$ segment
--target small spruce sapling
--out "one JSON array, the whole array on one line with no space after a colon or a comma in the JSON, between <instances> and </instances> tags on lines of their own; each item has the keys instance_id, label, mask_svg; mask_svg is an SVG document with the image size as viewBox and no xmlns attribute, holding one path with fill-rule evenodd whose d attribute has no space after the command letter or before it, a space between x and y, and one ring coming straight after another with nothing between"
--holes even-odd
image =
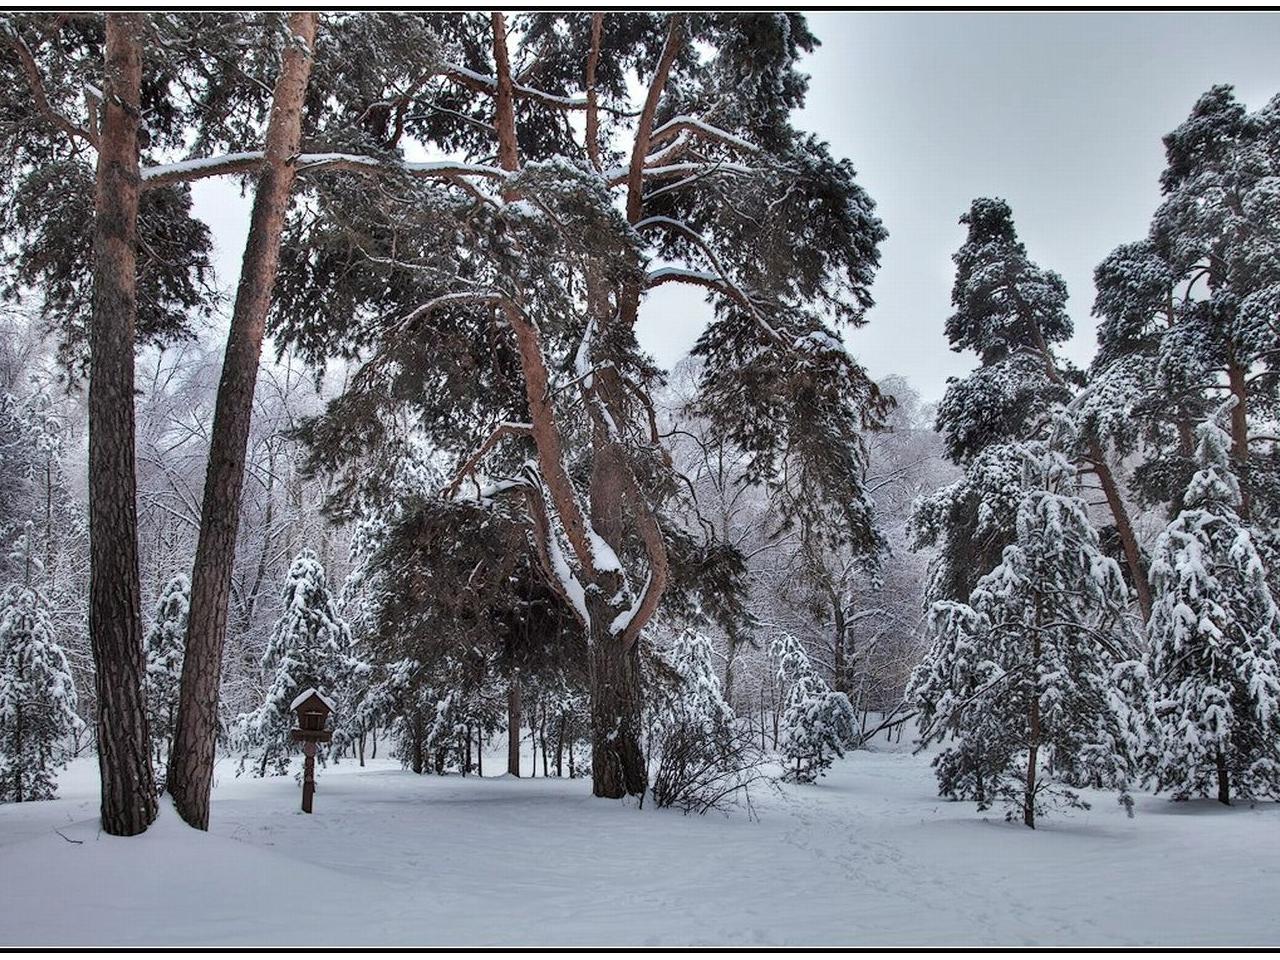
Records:
<instances>
[{"instance_id":1,"label":"small spruce sapling","mask_svg":"<svg viewBox=\"0 0 1280 960\"><path fill-rule=\"evenodd\" d=\"M337 600L328 587L324 569L313 550L303 549L289 567L282 595L282 615L276 624L262 664L272 677L263 705L251 713L240 716L237 726L242 749L241 772L253 753L255 776L287 774L294 716L289 706L298 693L311 686L334 696L344 685L351 670L351 632L338 610Z\"/></svg>"},{"instance_id":2,"label":"small spruce sapling","mask_svg":"<svg viewBox=\"0 0 1280 960\"><path fill-rule=\"evenodd\" d=\"M785 780L804 783L812 782L824 774L836 757L843 757L845 748L855 741L855 713L846 695L832 690L816 671L800 640L784 633L773 643L773 653L779 662L778 677L788 690L780 725L779 750L786 763Z\"/></svg>"},{"instance_id":3,"label":"small spruce sapling","mask_svg":"<svg viewBox=\"0 0 1280 960\"><path fill-rule=\"evenodd\" d=\"M42 594L32 584L32 577L39 572L40 562L33 552L32 526L29 522L8 557L24 573L24 584L10 586L0 600L0 802L20 802L55 798L56 792L56 772L65 765L64 740L85 726L77 713L77 699L71 672L62 649L55 641L48 606Z\"/></svg>"},{"instance_id":4,"label":"small spruce sapling","mask_svg":"<svg viewBox=\"0 0 1280 960\"><path fill-rule=\"evenodd\" d=\"M156 602L152 626L144 640L146 663L146 697L149 727L157 765L163 764L173 732L178 703L190 598L190 583L185 575L176 574L166 584Z\"/></svg>"}]
</instances>

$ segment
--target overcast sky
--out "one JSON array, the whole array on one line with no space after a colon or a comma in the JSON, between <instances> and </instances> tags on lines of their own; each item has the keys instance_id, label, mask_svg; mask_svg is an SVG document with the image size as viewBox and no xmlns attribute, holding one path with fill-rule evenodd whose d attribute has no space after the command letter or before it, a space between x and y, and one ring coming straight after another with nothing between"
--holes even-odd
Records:
<instances>
[{"instance_id":1,"label":"overcast sky","mask_svg":"<svg viewBox=\"0 0 1280 960\"><path fill-rule=\"evenodd\" d=\"M907 376L927 401L940 398L947 377L967 372L974 360L949 351L942 328L950 309L951 255L964 238L957 220L974 196L1000 196L1009 201L1032 258L1065 276L1077 332L1066 353L1078 363L1087 363L1093 351L1092 268L1117 244L1142 237L1159 198L1158 177L1164 163L1161 136L1184 119L1198 95L1214 83L1231 83L1251 110L1280 91L1280 13L1183 13L1154 11L1137 13L1023 13L839 12L811 14L811 27L823 44L804 64L812 78L809 101L799 123L829 141L835 153L851 158L889 231L867 327L847 335L849 347L877 377L896 372ZM642 342L667 367L687 352L707 314L697 294L666 287L654 292L640 330ZM223 186L197 184L197 213L212 222L224 280L236 274L248 205Z\"/></svg>"}]
</instances>

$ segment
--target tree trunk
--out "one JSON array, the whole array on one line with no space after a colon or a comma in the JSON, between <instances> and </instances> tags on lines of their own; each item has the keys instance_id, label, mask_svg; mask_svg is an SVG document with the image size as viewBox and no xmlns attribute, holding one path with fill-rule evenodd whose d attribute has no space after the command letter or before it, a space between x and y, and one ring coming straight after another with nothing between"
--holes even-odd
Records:
<instances>
[{"instance_id":1,"label":"tree trunk","mask_svg":"<svg viewBox=\"0 0 1280 960\"><path fill-rule=\"evenodd\" d=\"M1218 801L1225 805L1230 805L1230 787L1228 770L1225 758L1221 751L1218 751L1216 759L1218 790Z\"/></svg>"},{"instance_id":2,"label":"tree trunk","mask_svg":"<svg viewBox=\"0 0 1280 960\"><path fill-rule=\"evenodd\" d=\"M1150 619L1152 602L1147 572L1142 562L1138 542L1118 485L1107 461L1101 446L1096 440L1091 438L1089 442L1089 456L1094 473L1098 478L1113 517L1136 594L1141 615L1145 624Z\"/></svg>"},{"instance_id":3,"label":"tree trunk","mask_svg":"<svg viewBox=\"0 0 1280 960\"><path fill-rule=\"evenodd\" d=\"M540 751L543 763L543 777L549 776L548 765L548 753L546 723L546 705L543 701L539 714L539 727Z\"/></svg>"},{"instance_id":4,"label":"tree trunk","mask_svg":"<svg viewBox=\"0 0 1280 960\"><path fill-rule=\"evenodd\" d=\"M833 687L838 692L847 693L845 654L847 628L844 607L838 595L833 598L832 606L834 623L833 644Z\"/></svg>"},{"instance_id":5,"label":"tree trunk","mask_svg":"<svg viewBox=\"0 0 1280 960\"><path fill-rule=\"evenodd\" d=\"M1240 482L1241 501L1239 514L1242 519L1249 520L1251 512L1251 501L1248 472L1248 428L1247 409L1248 395L1245 369L1232 359L1229 363L1227 370L1229 387L1237 402L1231 411L1232 454L1234 461L1234 467Z\"/></svg>"},{"instance_id":6,"label":"tree trunk","mask_svg":"<svg viewBox=\"0 0 1280 960\"><path fill-rule=\"evenodd\" d=\"M513 669L508 683L507 700L507 716L508 749L507 772L514 777L520 777L520 738L522 706L518 675L518 671Z\"/></svg>"},{"instance_id":7,"label":"tree trunk","mask_svg":"<svg viewBox=\"0 0 1280 960\"><path fill-rule=\"evenodd\" d=\"M127 836L144 832L158 813L143 685L144 674L137 537L134 380L136 317L136 256L139 173L138 137L141 70L141 14L111 13L106 17L105 93L95 195L93 290L90 341L91 375L89 393L90 600L89 629L95 668L102 829L110 835Z\"/></svg>"},{"instance_id":8,"label":"tree trunk","mask_svg":"<svg viewBox=\"0 0 1280 960\"><path fill-rule=\"evenodd\" d=\"M640 744L641 724L641 699L638 651L634 644L628 651L609 631L602 611L593 611L590 650L590 681L591 693L593 794L598 797L615 798L643 794L646 786L647 774Z\"/></svg>"},{"instance_id":9,"label":"tree trunk","mask_svg":"<svg viewBox=\"0 0 1280 960\"><path fill-rule=\"evenodd\" d=\"M303 105L311 68L316 26L315 12L296 12L289 14L288 38L273 96L262 171L259 177L215 408L199 536L193 572L189 621L178 721L169 770L169 788L181 818L199 829L208 829L210 791L215 754L220 673L226 629L227 608L254 391L266 321L279 262L280 241L295 173L292 160L300 144Z\"/></svg>"},{"instance_id":10,"label":"tree trunk","mask_svg":"<svg viewBox=\"0 0 1280 960\"><path fill-rule=\"evenodd\" d=\"M1033 632L1030 689L1028 708L1028 758L1026 788L1024 799L1024 824L1030 828L1035 829L1035 798L1038 756L1041 734L1038 673L1037 669L1041 648L1040 634L1038 629ZM1037 598L1035 624L1038 628L1040 621L1040 606Z\"/></svg>"}]
</instances>

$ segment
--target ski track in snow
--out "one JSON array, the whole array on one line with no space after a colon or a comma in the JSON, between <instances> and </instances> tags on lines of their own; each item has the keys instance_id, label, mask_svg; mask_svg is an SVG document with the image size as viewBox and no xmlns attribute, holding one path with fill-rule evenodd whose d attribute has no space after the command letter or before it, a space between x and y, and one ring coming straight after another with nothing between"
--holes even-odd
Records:
<instances>
[{"instance_id":1,"label":"ski track in snow","mask_svg":"<svg viewBox=\"0 0 1280 960\"><path fill-rule=\"evenodd\" d=\"M1137 817L1128 820L1110 795L1096 794L1092 811L1050 814L1036 832L1004 822L1002 813L935 798L928 758L897 751L853 753L818 784L754 791L758 822L743 815L697 817L591 798L588 780L416 776L383 759L363 769L348 761L320 771L315 816L297 813L300 790L294 778L236 779L232 760L219 763L209 835L187 829L166 805L158 822L141 838L110 838L98 832L95 761L80 760L64 775L58 801L0 806L0 944L227 945L516 945L1275 944L1280 938L1275 898L1280 886L1280 805L1173 804L1163 798L1139 797Z\"/></svg>"}]
</instances>

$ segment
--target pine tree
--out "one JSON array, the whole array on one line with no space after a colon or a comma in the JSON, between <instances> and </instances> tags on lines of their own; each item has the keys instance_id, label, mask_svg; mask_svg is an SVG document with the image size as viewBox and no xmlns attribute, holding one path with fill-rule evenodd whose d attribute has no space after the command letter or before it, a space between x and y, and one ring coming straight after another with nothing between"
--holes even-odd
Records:
<instances>
[{"instance_id":1,"label":"pine tree","mask_svg":"<svg viewBox=\"0 0 1280 960\"><path fill-rule=\"evenodd\" d=\"M1143 676L1133 657L1136 640L1126 614L1127 592L1119 566L1103 554L1084 502L1076 495L1071 463L1038 443L1024 445L1025 491L1016 514L1014 541L1006 547L1000 564L978 582L967 604L936 603L931 616L932 649L912 679L907 695L923 714L921 746L953 734L958 742L945 748L934 764L942 794L977 799L982 809L1001 799L1032 828L1037 814L1058 799L1075 806L1088 806L1069 786L1109 786L1118 789L1124 805L1144 746L1137 733L1144 728L1140 706L1122 702L1114 690L1120 675L1128 687Z\"/></svg>"},{"instance_id":2,"label":"pine tree","mask_svg":"<svg viewBox=\"0 0 1280 960\"><path fill-rule=\"evenodd\" d=\"M318 198L320 217L296 217L286 238L280 292L281 335L321 365L335 353L366 358L349 389L307 432L323 465L356 475L386 435L386 423L408 416L460 467L439 492L442 499L500 500L523 514L543 579L590 638L585 661L592 693L593 790L608 798L643 794L641 639L673 581L672 538L663 510L679 485L651 412L660 375L635 339L647 292L674 282L705 290L716 311L695 351L705 359L698 405L716 429L750 454L750 480L775 486L780 515L789 523L861 544L873 540L861 428L879 421L886 401L840 341L835 324L861 325L884 231L850 164L789 122L806 89L797 61L816 41L799 14L714 13L623 16L602 13L532 14L510 25L505 14L451 18L443 77L466 111L412 110L437 118L406 130L461 157L453 163L372 163L395 188L378 183L367 163ZM352 233L361 235L365 269L349 270ZM537 60L537 76L517 83L521 63ZM584 113L582 139L565 114Z\"/></svg>"},{"instance_id":3,"label":"pine tree","mask_svg":"<svg viewBox=\"0 0 1280 960\"><path fill-rule=\"evenodd\" d=\"M920 502L912 521L915 546L941 546L930 587L932 599L965 599L980 576L1000 560L1002 549L1015 538L1013 502L1020 496L1015 478L1021 476L1021 442L1046 435L1054 406L1071 401L1083 378L1054 354L1053 346L1070 338L1072 326L1065 307L1068 292L1060 276L1033 263L1018 238L1009 205L1000 199L978 198L960 221L968 226L968 238L953 257L957 269L951 298L956 310L945 325L953 350L976 352L981 366L967 377L951 381L937 412L938 429L943 433L949 458L966 470L964 478ZM1144 619L1149 608L1144 567L1123 495L1092 422L1084 418L1073 453L1085 469L1095 474L1103 491Z\"/></svg>"},{"instance_id":4,"label":"pine tree","mask_svg":"<svg viewBox=\"0 0 1280 960\"><path fill-rule=\"evenodd\" d=\"M1234 795L1248 799L1260 796L1280 797L1280 618L1248 526L1239 516L1240 484L1232 469L1229 434L1215 421L1228 413L1234 399L1198 427L1197 469L1183 499L1184 509L1159 538L1150 576L1157 601L1149 627L1150 661L1162 734L1156 765L1158 785L1180 799L1209 793L1216 783L1217 798L1226 805Z\"/></svg>"},{"instance_id":5,"label":"pine tree","mask_svg":"<svg viewBox=\"0 0 1280 960\"><path fill-rule=\"evenodd\" d=\"M152 626L144 639L146 663L146 691L149 725L157 766L162 765L167 757L169 742L173 735L179 696L187 623L190 605L190 583L185 575L176 574L167 582L155 604Z\"/></svg>"},{"instance_id":6,"label":"pine tree","mask_svg":"<svg viewBox=\"0 0 1280 960\"><path fill-rule=\"evenodd\" d=\"M1118 247L1096 271L1099 352L1091 377L1098 384L1095 414L1123 444L1141 446L1142 461L1135 471L1135 487L1148 502L1168 502L1172 518L1182 509L1181 497L1196 466L1193 427L1226 391L1236 399L1229 427L1233 468L1241 487L1240 516L1247 521L1260 509L1269 518L1277 512L1275 497L1280 461L1267 433L1251 436L1250 418L1264 414L1275 403L1280 382L1276 375L1276 318L1280 305L1280 206L1274 185L1280 173L1280 96L1252 114L1237 100L1231 86L1217 84L1198 99L1187 119L1164 138L1167 162L1160 180L1163 198L1153 217L1148 239Z\"/></svg>"},{"instance_id":7,"label":"pine tree","mask_svg":"<svg viewBox=\"0 0 1280 960\"><path fill-rule=\"evenodd\" d=\"M39 567L29 526L17 539L9 559L27 571L24 585L9 586L0 600L0 803L52 799L56 792L56 771L65 765L64 739L84 726L77 713L77 700L72 676L62 648L55 641L46 602L42 594L31 586L31 576Z\"/></svg>"},{"instance_id":8,"label":"pine tree","mask_svg":"<svg viewBox=\"0 0 1280 960\"><path fill-rule=\"evenodd\" d=\"M788 687L780 726L779 749L785 764L784 779L802 783L814 781L825 773L835 758L844 756L844 750L855 741L855 714L846 695L830 689L817 671L800 641L794 636L783 634L774 641L773 653L778 661L778 679Z\"/></svg>"},{"instance_id":9,"label":"pine tree","mask_svg":"<svg viewBox=\"0 0 1280 960\"><path fill-rule=\"evenodd\" d=\"M305 548L295 557L288 570L282 594L282 617L277 621L262 663L271 676L264 703L252 713L240 716L237 727L242 750L241 770L255 752L254 771L256 776L287 773L294 717L290 706L296 695L313 686L333 698L343 689L351 671L351 633L326 582L324 569L314 552Z\"/></svg>"}]
</instances>

